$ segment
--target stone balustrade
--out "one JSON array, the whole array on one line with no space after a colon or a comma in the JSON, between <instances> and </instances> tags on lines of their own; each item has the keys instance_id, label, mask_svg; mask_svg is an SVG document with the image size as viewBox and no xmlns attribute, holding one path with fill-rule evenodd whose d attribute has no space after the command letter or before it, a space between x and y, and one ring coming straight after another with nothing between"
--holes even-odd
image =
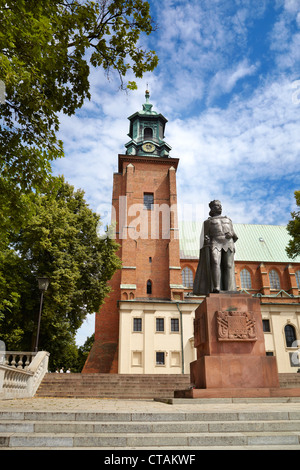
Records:
<instances>
[{"instance_id":1,"label":"stone balustrade","mask_svg":"<svg viewBox=\"0 0 300 470\"><path fill-rule=\"evenodd\" d=\"M0 354L0 399L21 398L26 398L34 396L44 376L48 370L49 353L45 351L41 351L37 353L19 352L8 352L10 351Z\"/></svg>"},{"instance_id":2,"label":"stone balustrade","mask_svg":"<svg viewBox=\"0 0 300 470\"><path fill-rule=\"evenodd\" d=\"M0 352L1 357L0 358L0 364L15 367L19 369L27 370L29 366L36 354L35 352L24 352L14 351L10 351L2 354Z\"/></svg>"}]
</instances>

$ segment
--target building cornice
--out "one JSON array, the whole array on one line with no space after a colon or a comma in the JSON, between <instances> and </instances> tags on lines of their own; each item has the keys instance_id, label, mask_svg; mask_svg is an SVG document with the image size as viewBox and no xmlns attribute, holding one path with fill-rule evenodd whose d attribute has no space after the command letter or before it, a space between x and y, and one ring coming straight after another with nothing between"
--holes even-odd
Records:
<instances>
[{"instance_id":1,"label":"building cornice","mask_svg":"<svg viewBox=\"0 0 300 470\"><path fill-rule=\"evenodd\" d=\"M162 157L156 156L157 157L152 156L148 156L130 155L119 154L118 157L118 172L122 174L124 161L127 164L132 163L133 165L136 163L149 163L161 165L168 165L173 166L176 170L178 166L179 162L179 158Z\"/></svg>"}]
</instances>

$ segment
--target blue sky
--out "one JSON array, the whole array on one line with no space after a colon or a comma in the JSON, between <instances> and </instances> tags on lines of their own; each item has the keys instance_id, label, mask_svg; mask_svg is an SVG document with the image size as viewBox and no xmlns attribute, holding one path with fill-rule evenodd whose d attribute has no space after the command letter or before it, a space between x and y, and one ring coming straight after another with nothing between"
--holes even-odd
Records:
<instances>
[{"instance_id":1,"label":"blue sky","mask_svg":"<svg viewBox=\"0 0 300 470\"><path fill-rule=\"evenodd\" d=\"M102 70L91 69L91 100L73 117L61 116L60 138L64 141L65 158L55 162L53 168L55 174L64 174L66 179L77 188L82 188L91 207L102 215L104 223L109 223L113 172L117 171L117 154L126 152L124 145L128 140L129 121L127 117L143 107L145 90L148 84L154 109L168 118L165 139L172 147L171 156L181 158L177 174L178 202L183 206L198 203L202 208L201 216L207 218L209 201L215 198L222 200L224 212L236 223L276 224L284 225L289 221L291 211L295 209L294 191L300 188L300 131L300 0L163 0L150 0L151 14L157 25L157 30L149 36L141 37L140 44L157 51L160 63L153 73L147 73L138 83L138 91L125 93L119 90L118 77L112 73L108 81ZM93 320L89 320L89 328L93 331ZM184 210L180 210L181 217L185 218Z\"/></svg>"}]
</instances>

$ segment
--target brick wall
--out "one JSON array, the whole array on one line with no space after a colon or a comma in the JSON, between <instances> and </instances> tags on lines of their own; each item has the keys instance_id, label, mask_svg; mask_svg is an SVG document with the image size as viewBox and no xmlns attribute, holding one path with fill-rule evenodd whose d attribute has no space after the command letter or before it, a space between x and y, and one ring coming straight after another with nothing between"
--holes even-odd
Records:
<instances>
[{"instance_id":1,"label":"brick wall","mask_svg":"<svg viewBox=\"0 0 300 470\"><path fill-rule=\"evenodd\" d=\"M252 289L249 290L250 293L260 293L264 295L272 295L276 294L282 290L288 293L299 296L300 292L298 288L295 275L296 271L300 270L300 263L287 264L285 263L269 263L251 262L235 261L236 284L238 289L242 289L240 277L242 269L247 269L250 274ZM193 273L193 277L194 279L198 263L198 260L191 260L181 259L181 268L189 267ZM280 283L280 289L271 289L269 274L271 270L275 270L278 275ZM189 289L185 291L192 291Z\"/></svg>"},{"instance_id":2,"label":"brick wall","mask_svg":"<svg viewBox=\"0 0 300 470\"><path fill-rule=\"evenodd\" d=\"M118 373L119 314L118 307L118 300L130 300L141 298L168 300L175 298L183 299L183 292L180 267L178 231L177 226L177 210L176 171L179 159L119 155L119 171L114 176L112 201L113 209L113 216L116 222L116 240L120 245L119 255L122 261L123 269L116 273L111 281L112 292L96 315L95 332L95 342L84 367L83 373L99 372ZM154 194L154 210L144 209L144 193ZM151 293L147 292L147 281L151 281Z\"/></svg>"}]
</instances>

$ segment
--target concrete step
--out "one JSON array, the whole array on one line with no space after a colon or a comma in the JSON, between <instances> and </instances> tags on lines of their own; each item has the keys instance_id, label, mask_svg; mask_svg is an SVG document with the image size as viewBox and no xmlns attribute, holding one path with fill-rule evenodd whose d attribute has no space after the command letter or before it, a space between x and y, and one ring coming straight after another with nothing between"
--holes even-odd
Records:
<instances>
[{"instance_id":1,"label":"concrete step","mask_svg":"<svg viewBox=\"0 0 300 470\"><path fill-rule=\"evenodd\" d=\"M178 448L188 448L218 446L236 447L261 445L296 446L300 449L299 440L299 433L293 434L280 432L270 433L258 433L216 433L209 435L206 433L197 433L188 435L179 433L172 435L160 433L154 433L150 435L147 433L132 434L128 433L124 434L120 433L116 434L96 433L91 434L83 433L23 433L13 434L1 433L0 440L1 447L37 448L44 447L59 447L64 449L76 447L95 448L138 448L142 447L155 448L167 447Z\"/></svg>"},{"instance_id":2,"label":"concrete step","mask_svg":"<svg viewBox=\"0 0 300 470\"><path fill-rule=\"evenodd\" d=\"M39 412L1 411L0 416L0 449L40 449L44 448L75 449L182 449L213 448L222 447L227 449L238 448L269 448L278 446L282 449L300 449L300 411L278 411L256 412L252 411L228 412L189 412L143 413L75 412Z\"/></svg>"},{"instance_id":3,"label":"concrete step","mask_svg":"<svg viewBox=\"0 0 300 470\"><path fill-rule=\"evenodd\" d=\"M158 422L154 423L144 422L136 423L112 422L70 422L58 421L54 422L42 421L22 422L14 420L10 421L1 420L0 425L0 433L64 433L101 433L115 434L124 433L170 433L174 434L183 433L225 433L248 432L286 432L291 431L300 432L299 425L299 421L295 420L287 421L256 422L251 421L239 422L235 421L229 422L222 422L218 421L212 422L178 422L175 427L173 422Z\"/></svg>"}]
</instances>

